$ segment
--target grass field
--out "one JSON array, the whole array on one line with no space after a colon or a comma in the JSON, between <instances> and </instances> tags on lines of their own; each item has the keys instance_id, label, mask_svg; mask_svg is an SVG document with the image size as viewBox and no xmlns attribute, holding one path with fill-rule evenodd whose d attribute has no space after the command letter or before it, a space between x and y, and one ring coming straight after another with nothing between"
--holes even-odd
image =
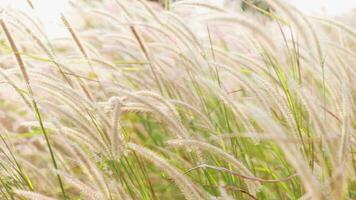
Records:
<instances>
[{"instance_id":1,"label":"grass field","mask_svg":"<svg viewBox=\"0 0 356 200\"><path fill-rule=\"evenodd\" d=\"M11 9L0 10L0 199L9 200L21 199L38 200L68 199L79 200L165 200L174 199L203 200L257 199L261 200L280 199L325 200L356 199L356 30L338 20L306 16L280 0L267 0L269 8L263 9L248 2L246 12L235 12L208 2L185 0L170 4L166 1L161 5L143 0L78 0L71 3L69 11L61 14L60 22L65 31L61 37L51 37L38 16ZM25 4L35 12L36 4L29 0Z\"/></svg>"}]
</instances>

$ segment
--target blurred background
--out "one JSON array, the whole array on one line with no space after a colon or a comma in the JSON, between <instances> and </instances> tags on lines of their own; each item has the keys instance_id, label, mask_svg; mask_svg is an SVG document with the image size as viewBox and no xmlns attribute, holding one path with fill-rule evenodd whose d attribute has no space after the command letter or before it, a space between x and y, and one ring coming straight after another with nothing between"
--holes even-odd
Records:
<instances>
[{"instance_id":1,"label":"blurred background","mask_svg":"<svg viewBox=\"0 0 356 200\"><path fill-rule=\"evenodd\" d=\"M37 15L45 25L46 32L52 37L63 36L66 32L60 22L60 13L69 10L70 0L0 0L0 9L17 9L31 15ZM307 15L320 16L330 18L335 18L356 28L356 0L284 0ZM209 2L225 7L234 12L254 12L244 1L249 2L266 10L270 9L265 0L199 0L203 3ZM169 1L169 2L180 1L178 0L147 0L151 3L156 3L162 5ZM36 9L32 10L29 5L29 1L36 5ZM104 0L96 0L100 2Z\"/></svg>"},{"instance_id":2,"label":"blurred background","mask_svg":"<svg viewBox=\"0 0 356 200\"><path fill-rule=\"evenodd\" d=\"M310 14L325 14L334 16L346 13L352 11L356 6L356 0L284 0L293 5L305 13ZM33 3L40 7L41 11L50 16L53 9L57 10L61 10L65 9L68 5L68 0L58 0L54 1L44 0L32 0ZM0 0L0 7L11 7L15 8L26 9L28 0ZM244 0L209 0L212 2L223 5L224 4L234 3L238 5L242 5ZM256 4L261 4L265 0L246 0L252 2ZM159 1L163 3L166 0L148 0L151 1ZM207 0L202 0L202 2L207 2ZM169 0L172 1L177 1L175 0Z\"/></svg>"}]
</instances>

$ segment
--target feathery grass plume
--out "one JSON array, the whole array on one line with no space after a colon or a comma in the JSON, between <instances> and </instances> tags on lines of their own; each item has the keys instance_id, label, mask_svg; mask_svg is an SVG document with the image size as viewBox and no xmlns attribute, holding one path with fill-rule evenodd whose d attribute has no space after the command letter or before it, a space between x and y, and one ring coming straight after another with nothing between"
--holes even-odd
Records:
<instances>
[{"instance_id":1,"label":"feathery grass plume","mask_svg":"<svg viewBox=\"0 0 356 200\"><path fill-rule=\"evenodd\" d=\"M77 141L73 141L71 145L68 146L69 149L74 152L72 156L71 154L72 159L77 161L82 173L84 173L86 178L90 184L91 187L95 188L96 192L95 195L101 196L110 199L111 193L110 195L111 192L107 183L104 175L99 169L94 160L90 159L90 158L87 153L83 152L83 151L77 143ZM69 178L71 177L65 177L70 181L72 185L73 184L73 180Z\"/></svg>"},{"instance_id":2,"label":"feathery grass plume","mask_svg":"<svg viewBox=\"0 0 356 200\"><path fill-rule=\"evenodd\" d=\"M48 197L44 195L37 193L29 191L17 190L16 189L15 193L21 197L24 197L31 200L57 200L54 198Z\"/></svg>"},{"instance_id":3,"label":"feathery grass plume","mask_svg":"<svg viewBox=\"0 0 356 200\"><path fill-rule=\"evenodd\" d=\"M149 61L149 65L152 73L156 82L156 83L159 88L161 93L163 92L160 79L159 78L157 75L157 73L155 67L150 60L151 60L151 57L149 53L145 44L139 34L136 30L134 26L130 26L130 28L132 32L137 40L141 49L143 52L145 56L145 59Z\"/></svg>"},{"instance_id":4,"label":"feathery grass plume","mask_svg":"<svg viewBox=\"0 0 356 200\"><path fill-rule=\"evenodd\" d=\"M9 138L9 136L5 129L2 127L0 127L0 130L3 132L0 136L1 140L4 145L4 147L1 147L0 145L0 153L5 156L6 160L8 160L4 162L8 162L12 167L18 176L19 177L19 181L23 181L29 190L34 190L33 185L22 165L18 160L15 155L15 153L13 150L13 145L9 144L8 143L5 139L5 138ZM4 137L3 134L6 136Z\"/></svg>"},{"instance_id":5,"label":"feathery grass plume","mask_svg":"<svg viewBox=\"0 0 356 200\"><path fill-rule=\"evenodd\" d=\"M208 152L212 154L215 154L221 158L227 161L237 169L247 176L251 177L255 177L254 176L246 167L246 166L231 155L225 152L221 149L212 145L200 141L190 140L171 140L167 141L167 144L174 146L192 146L197 147ZM255 195L258 191L259 185L258 183L251 183L247 182L246 184L247 184L251 193Z\"/></svg>"},{"instance_id":6,"label":"feathery grass plume","mask_svg":"<svg viewBox=\"0 0 356 200\"><path fill-rule=\"evenodd\" d=\"M274 180L257 178L255 177L251 177L240 174L225 168L221 167L214 166L205 164L201 164L201 165L195 167L191 169L189 169L187 173L192 171L196 169L202 168L205 169L205 168L209 169L213 169L219 171L226 172L238 177L262 183L273 183L284 182L288 181L293 178L297 176L295 175L293 175L289 177L281 179Z\"/></svg>"},{"instance_id":7,"label":"feathery grass plume","mask_svg":"<svg viewBox=\"0 0 356 200\"><path fill-rule=\"evenodd\" d=\"M199 186L196 186L189 178L184 176L184 174L180 173L176 168L172 166L166 161L147 148L142 147L133 143L127 143L129 149L130 149L152 162L159 168L164 172L166 173L172 178L183 193L187 199L191 200L196 199L207 199L207 197L204 198L201 193L198 189Z\"/></svg>"},{"instance_id":8,"label":"feathery grass plume","mask_svg":"<svg viewBox=\"0 0 356 200\"><path fill-rule=\"evenodd\" d=\"M118 149L121 149L121 153L123 150L123 144L124 146L122 134L118 132L118 127L120 127L120 116L121 118L123 104L121 99L119 98L112 97L109 101L110 107L114 108L113 109L112 119L111 130L110 129L111 135L112 148L111 149L114 157L115 156L117 155L119 151Z\"/></svg>"},{"instance_id":9,"label":"feathery grass plume","mask_svg":"<svg viewBox=\"0 0 356 200\"><path fill-rule=\"evenodd\" d=\"M185 1L178 1L173 4L172 3L171 9L179 8L179 6L190 6L194 8L197 7L202 7L217 11L221 12L225 11L224 9L215 5L212 5L208 3L199 2L195 0L189 0Z\"/></svg>"},{"instance_id":10,"label":"feathery grass plume","mask_svg":"<svg viewBox=\"0 0 356 200\"><path fill-rule=\"evenodd\" d=\"M33 30L29 27L31 25L37 27L37 29L41 30L39 26L34 22L31 17L27 16L24 16L32 22L29 26L21 20L20 17L14 16L11 18L23 27L25 32L29 34L37 45L44 51L49 58L55 65L63 78L69 85L73 87L71 80L66 76L65 71L69 70L63 65L64 64L59 63L58 59L55 54L51 45L48 38L45 33L40 32L42 36L46 39L47 43L47 45L42 41L41 36L36 34L34 30ZM31 5L32 9L34 8ZM8 14L11 16L11 13Z\"/></svg>"},{"instance_id":11,"label":"feathery grass plume","mask_svg":"<svg viewBox=\"0 0 356 200\"><path fill-rule=\"evenodd\" d=\"M165 121L166 122L174 128L175 128L175 131L172 132L175 133L177 132L177 136L184 138L190 137L188 135L188 133L184 126L183 127L177 118L178 117L166 112L165 111L165 110L160 107L156 102L152 101L150 101L150 99L143 98L143 97L131 92L122 90L118 90L123 94L124 94L133 99L143 104L157 113L159 118ZM154 96L154 94L150 93L153 94L150 96Z\"/></svg>"},{"instance_id":12,"label":"feathery grass plume","mask_svg":"<svg viewBox=\"0 0 356 200\"><path fill-rule=\"evenodd\" d=\"M61 14L61 19L65 27L66 27L74 41L79 50L83 57L86 61L90 68L92 73L95 75L96 79L96 80L103 91L105 92L105 89L99 79L95 70L90 61L90 58L85 49L81 41L72 27L69 22L64 15L65 14ZM89 94L87 90L85 90L88 95L89 99L91 97L90 92Z\"/></svg>"},{"instance_id":13,"label":"feathery grass plume","mask_svg":"<svg viewBox=\"0 0 356 200\"><path fill-rule=\"evenodd\" d=\"M8 40L12 49L17 62L20 68L23 77L26 83L27 89L29 93L32 100L32 105L37 118L41 128L43 134L46 140L47 145L53 164L56 169L58 169L57 163L50 143L48 135L43 125L42 117L35 99L34 100L34 95L30 84L30 80L24 63L22 59L15 43L7 27L3 18L0 19L0 24L2 28L5 33L6 37ZM58 181L64 198L67 198L66 197L63 184L61 179L59 175L57 175Z\"/></svg>"},{"instance_id":14,"label":"feathery grass plume","mask_svg":"<svg viewBox=\"0 0 356 200\"><path fill-rule=\"evenodd\" d=\"M63 179L72 185L75 186L76 189L80 191L81 195L82 196L86 199L90 200L103 199L104 199L104 196L99 192L89 186L88 186L76 178L66 173L57 171L58 175L59 173Z\"/></svg>"},{"instance_id":15,"label":"feathery grass plume","mask_svg":"<svg viewBox=\"0 0 356 200\"><path fill-rule=\"evenodd\" d=\"M311 194L313 199L323 199L324 195L321 191L321 187L320 183L316 178L316 177L312 175L312 172L308 166L302 158L301 154L296 151L295 147L288 146L288 145L277 140L278 143L281 147L286 155L286 157L289 161L294 167L301 179L304 183L307 191ZM248 108L249 112L254 116L258 123L261 123L265 129L279 137L285 137L283 133L283 129L277 124L270 119L269 119L268 115L253 105L249 105ZM247 108L246 109L247 112Z\"/></svg>"}]
</instances>

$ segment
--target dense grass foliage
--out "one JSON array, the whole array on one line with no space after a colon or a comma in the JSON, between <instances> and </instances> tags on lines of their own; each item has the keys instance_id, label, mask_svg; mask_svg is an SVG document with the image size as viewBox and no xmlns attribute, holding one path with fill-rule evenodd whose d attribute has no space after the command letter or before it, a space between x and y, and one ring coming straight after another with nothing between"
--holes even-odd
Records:
<instances>
[{"instance_id":1,"label":"dense grass foliage","mask_svg":"<svg viewBox=\"0 0 356 200\"><path fill-rule=\"evenodd\" d=\"M187 0L161 5L140 0L118 0L86 1L72 1L70 12L63 13L60 20L67 31L61 38L52 38L46 33L40 18L9 9L1 11L0 52L0 199L23 199L40 200L63 199L113 200L146 199L262 199L356 199L356 120L355 115L356 79L356 31L340 22L322 18L308 17L279 0L268 0L269 9L262 9L246 1L245 6L250 6L248 13L234 11L207 3ZM27 0L28 5L35 11L36 3Z\"/></svg>"}]
</instances>

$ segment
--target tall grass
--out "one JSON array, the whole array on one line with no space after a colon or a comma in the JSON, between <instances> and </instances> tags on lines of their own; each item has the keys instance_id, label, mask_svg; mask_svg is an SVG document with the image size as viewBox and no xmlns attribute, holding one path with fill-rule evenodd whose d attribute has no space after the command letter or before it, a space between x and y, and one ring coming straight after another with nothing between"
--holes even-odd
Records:
<instances>
[{"instance_id":1,"label":"tall grass","mask_svg":"<svg viewBox=\"0 0 356 200\"><path fill-rule=\"evenodd\" d=\"M253 15L232 11L207 2L185 0L172 3L166 0L164 6L142 0L72 1L70 12L63 14L61 20L68 33L61 38L50 39L39 19L16 10L1 10L0 55L0 121L1 127L0 158L0 199L155 199L356 199L356 137L355 99L356 95L356 30L334 19L307 17L280 0L267 0L271 8L266 11L247 2L246 5L257 12ZM28 1L32 8L36 9L35 2Z\"/></svg>"}]
</instances>

